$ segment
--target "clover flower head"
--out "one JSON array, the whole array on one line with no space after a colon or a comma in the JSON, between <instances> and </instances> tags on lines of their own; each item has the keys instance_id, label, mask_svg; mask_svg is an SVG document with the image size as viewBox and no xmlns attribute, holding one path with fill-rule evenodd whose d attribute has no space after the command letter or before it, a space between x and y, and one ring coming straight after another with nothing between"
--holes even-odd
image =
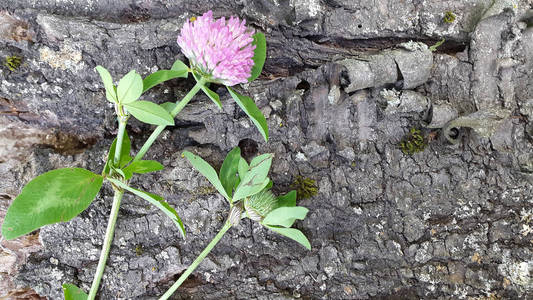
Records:
<instances>
[{"instance_id":1,"label":"clover flower head","mask_svg":"<svg viewBox=\"0 0 533 300\"><path fill-rule=\"evenodd\" d=\"M212 15L212 11L208 11L193 21L189 20L184 24L178 37L177 42L185 56L190 60L191 66L207 76L211 76L211 81L230 86L241 83L245 83L251 75L251 71L254 64L253 60L255 45L252 45L254 31L248 29L245 25L245 20L241 20L237 17L230 17L227 21L223 18L215 20Z\"/></svg>"},{"instance_id":2,"label":"clover flower head","mask_svg":"<svg viewBox=\"0 0 533 300\"><path fill-rule=\"evenodd\" d=\"M260 192L245 199L244 204L245 209L248 217L253 220L259 222L274 209L275 209L278 203L276 198L270 190L264 190Z\"/></svg>"}]
</instances>

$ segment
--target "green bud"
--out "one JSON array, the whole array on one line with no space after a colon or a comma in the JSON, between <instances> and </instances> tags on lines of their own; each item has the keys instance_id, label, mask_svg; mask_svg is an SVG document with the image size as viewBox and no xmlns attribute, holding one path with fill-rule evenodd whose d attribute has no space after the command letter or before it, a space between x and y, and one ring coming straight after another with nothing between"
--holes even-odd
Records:
<instances>
[{"instance_id":1,"label":"green bud","mask_svg":"<svg viewBox=\"0 0 533 300\"><path fill-rule=\"evenodd\" d=\"M245 199L244 204L247 216L252 220L260 222L266 215L276 208L277 204L277 199L271 191L267 190L264 190L260 192Z\"/></svg>"}]
</instances>

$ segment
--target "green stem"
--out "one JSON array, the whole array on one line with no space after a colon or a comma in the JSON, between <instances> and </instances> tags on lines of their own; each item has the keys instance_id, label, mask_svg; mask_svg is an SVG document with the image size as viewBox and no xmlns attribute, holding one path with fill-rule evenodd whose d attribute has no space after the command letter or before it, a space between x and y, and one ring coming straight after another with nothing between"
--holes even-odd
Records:
<instances>
[{"instance_id":1,"label":"green stem","mask_svg":"<svg viewBox=\"0 0 533 300\"><path fill-rule=\"evenodd\" d=\"M90 300L94 299L98 290L99 286L105 267L114 235L114 231L118 215L120 203L123 196L124 192L123 190L115 190L113 202L111 212L108 223L104 240L100 257L95 276L92 283L88 298Z\"/></svg>"},{"instance_id":2,"label":"green stem","mask_svg":"<svg viewBox=\"0 0 533 300\"><path fill-rule=\"evenodd\" d=\"M170 288L159 300L164 300L169 298L179 287L198 266L203 260L210 252L220 240L226 232L230 229L232 225L228 219L219 232L187 269Z\"/></svg>"},{"instance_id":3,"label":"green stem","mask_svg":"<svg viewBox=\"0 0 533 300\"><path fill-rule=\"evenodd\" d=\"M196 85L192 88L182 100L176 103L176 107L172 110L170 114L174 117L179 113L198 92L202 88L206 82L206 79L202 76L199 81L197 81ZM133 161L141 160L153 143L157 138L162 131L166 128L166 125L159 125L153 132L141 148L135 157Z\"/></svg>"},{"instance_id":4,"label":"green stem","mask_svg":"<svg viewBox=\"0 0 533 300\"><path fill-rule=\"evenodd\" d=\"M114 160L114 165L120 168L119 164L121 156L121 149L123 141L124 134L127 122L127 119L125 122L119 115L118 120L119 126L117 136L117 140L115 149Z\"/></svg>"},{"instance_id":5,"label":"green stem","mask_svg":"<svg viewBox=\"0 0 533 300\"><path fill-rule=\"evenodd\" d=\"M105 236L95 276L92 283L88 298L90 300L94 299L98 290L99 286L106 264L112 242L114 235L114 231L118 215L120 205L124 192L123 190L114 188L114 195L111 212L109 218ZM121 107L117 106L117 117L119 125L117 136L117 140L115 148L114 161L115 166L119 165L124 134L127 122L127 116L123 116Z\"/></svg>"}]
</instances>

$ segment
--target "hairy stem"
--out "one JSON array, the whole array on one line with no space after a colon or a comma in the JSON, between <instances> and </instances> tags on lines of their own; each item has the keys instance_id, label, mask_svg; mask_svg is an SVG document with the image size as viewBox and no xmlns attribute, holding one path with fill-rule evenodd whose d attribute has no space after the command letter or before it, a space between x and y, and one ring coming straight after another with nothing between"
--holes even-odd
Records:
<instances>
[{"instance_id":1,"label":"hairy stem","mask_svg":"<svg viewBox=\"0 0 533 300\"><path fill-rule=\"evenodd\" d=\"M221 239L224 235L231 227L232 225L229 220L228 220L214 238L206 247L200 254L187 269L170 288L159 300L164 300L169 298L179 287L198 266L203 260L210 252Z\"/></svg>"},{"instance_id":2,"label":"hairy stem","mask_svg":"<svg viewBox=\"0 0 533 300\"><path fill-rule=\"evenodd\" d=\"M114 231L118 215L120 205L124 192L122 189L114 188L114 195L111 212L109 218L105 236L95 276L92 283L88 298L90 300L94 299L98 290L99 286L105 267L114 235ZM117 136L117 140L115 148L114 161L114 165L118 167L120 160L124 134L127 122L127 116L125 117L118 115L118 120L119 126Z\"/></svg>"},{"instance_id":3,"label":"hairy stem","mask_svg":"<svg viewBox=\"0 0 533 300\"><path fill-rule=\"evenodd\" d=\"M124 193L124 191L122 190L115 189L115 192L111 212L108 223L104 240L100 257L95 276L92 283L88 298L90 300L94 299L98 290L101 279L103 274L113 238L114 234L114 231L118 215L120 203Z\"/></svg>"},{"instance_id":4,"label":"hairy stem","mask_svg":"<svg viewBox=\"0 0 533 300\"><path fill-rule=\"evenodd\" d=\"M174 117L181 111L201 88L206 82L206 79L202 76L199 81L197 81L196 85L192 88L182 100L176 103L176 107L169 113ZM146 153L162 131L166 128L166 125L159 125L153 132L141 148L135 157L133 161L141 160Z\"/></svg>"},{"instance_id":5,"label":"hairy stem","mask_svg":"<svg viewBox=\"0 0 533 300\"><path fill-rule=\"evenodd\" d=\"M118 118L119 122L119 126L117 136L117 140L115 149L114 160L114 165L118 167L120 161L121 155L121 151L123 140L125 130L127 121L123 121L120 116Z\"/></svg>"}]
</instances>

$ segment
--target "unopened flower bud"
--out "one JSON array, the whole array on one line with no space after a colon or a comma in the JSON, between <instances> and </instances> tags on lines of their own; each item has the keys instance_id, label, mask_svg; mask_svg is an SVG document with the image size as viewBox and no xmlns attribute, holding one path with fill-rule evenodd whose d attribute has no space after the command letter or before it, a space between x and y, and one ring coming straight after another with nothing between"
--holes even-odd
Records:
<instances>
[{"instance_id":1,"label":"unopened flower bud","mask_svg":"<svg viewBox=\"0 0 533 300\"><path fill-rule=\"evenodd\" d=\"M276 207L277 203L277 199L271 191L264 190L260 192L245 199L244 204L247 216L251 219L258 222L262 221L262 219Z\"/></svg>"}]
</instances>

